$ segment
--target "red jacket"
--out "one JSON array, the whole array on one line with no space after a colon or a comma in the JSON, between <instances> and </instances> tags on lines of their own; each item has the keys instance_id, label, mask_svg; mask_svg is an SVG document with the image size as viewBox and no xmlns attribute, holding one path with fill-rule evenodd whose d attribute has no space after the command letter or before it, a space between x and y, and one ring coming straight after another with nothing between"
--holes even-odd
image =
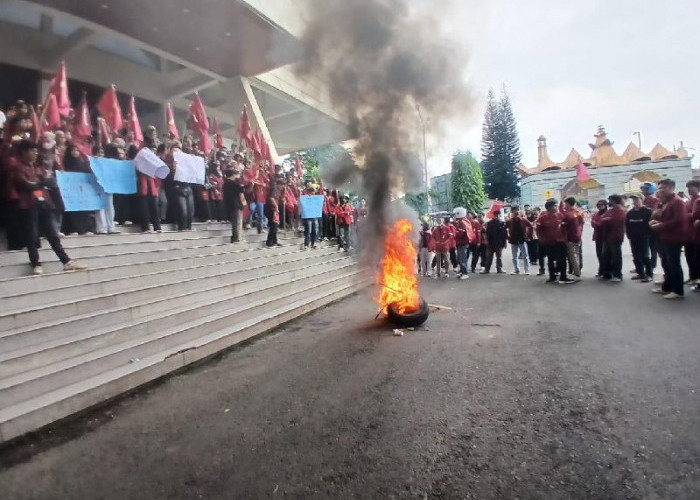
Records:
<instances>
[{"instance_id":1,"label":"red jacket","mask_svg":"<svg viewBox=\"0 0 700 500\"><path fill-rule=\"evenodd\" d=\"M671 244L686 243L688 238L688 214L683 200L675 193L672 198L664 203L662 208L656 219L661 223L654 230L663 243Z\"/></svg>"},{"instance_id":2,"label":"red jacket","mask_svg":"<svg viewBox=\"0 0 700 500\"><path fill-rule=\"evenodd\" d=\"M432 233L432 238L435 252L443 253L447 253L449 252L452 239L452 233L450 227L444 224L434 227Z\"/></svg>"},{"instance_id":3,"label":"red jacket","mask_svg":"<svg viewBox=\"0 0 700 500\"><path fill-rule=\"evenodd\" d=\"M472 240L472 244L477 245L481 245L483 241L483 225L477 220L473 220L472 225L474 233L474 239Z\"/></svg>"},{"instance_id":4,"label":"red jacket","mask_svg":"<svg viewBox=\"0 0 700 500\"><path fill-rule=\"evenodd\" d=\"M657 197L653 195L648 195L643 201L643 205L653 210L656 210L659 206L660 201Z\"/></svg>"},{"instance_id":5,"label":"red jacket","mask_svg":"<svg viewBox=\"0 0 700 500\"><path fill-rule=\"evenodd\" d=\"M158 197L158 194L161 180L149 176L137 171L137 177L138 195L149 195L154 197Z\"/></svg>"},{"instance_id":6,"label":"red jacket","mask_svg":"<svg viewBox=\"0 0 700 500\"><path fill-rule=\"evenodd\" d=\"M605 241L611 243L620 243L624 242L626 218L626 208L622 205L614 205L606 211L601 218L601 223L605 232Z\"/></svg>"},{"instance_id":7,"label":"red jacket","mask_svg":"<svg viewBox=\"0 0 700 500\"><path fill-rule=\"evenodd\" d=\"M449 248L452 249L456 248L456 232L457 232L456 228L453 223L448 223L446 225L450 232L451 236L451 238L449 244Z\"/></svg>"},{"instance_id":8,"label":"red jacket","mask_svg":"<svg viewBox=\"0 0 700 500\"><path fill-rule=\"evenodd\" d=\"M693 240L695 244L700 244L700 196L695 201L693 206L693 210L690 217L692 226L691 234L693 235Z\"/></svg>"},{"instance_id":9,"label":"red jacket","mask_svg":"<svg viewBox=\"0 0 700 500\"><path fill-rule=\"evenodd\" d=\"M521 228L521 233L524 241L528 241L530 238L532 230L532 225L525 217L519 216L516 218L510 218L505 222L507 231L507 239L509 244L514 244L518 243L515 239L515 230L516 224L520 224Z\"/></svg>"},{"instance_id":10,"label":"red jacket","mask_svg":"<svg viewBox=\"0 0 700 500\"><path fill-rule=\"evenodd\" d=\"M18 159L11 169L10 178L15 190L18 195L18 207L21 209L29 209L33 208L38 204L34 192L43 191L37 185L41 169L33 165L25 163ZM46 199L49 197L43 197Z\"/></svg>"},{"instance_id":11,"label":"red jacket","mask_svg":"<svg viewBox=\"0 0 700 500\"><path fill-rule=\"evenodd\" d=\"M591 221L591 225L593 229L593 234L592 241L605 241L605 231L601 219L605 212L602 213L598 212L592 216Z\"/></svg>"},{"instance_id":12,"label":"red jacket","mask_svg":"<svg viewBox=\"0 0 700 500\"><path fill-rule=\"evenodd\" d=\"M541 245L552 245L558 243L566 242L566 237L563 228L563 216L561 213L557 212L550 213L548 210L541 213L536 222L536 231Z\"/></svg>"},{"instance_id":13,"label":"red jacket","mask_svg":"<svg viewBox=\"0 0 700 500\"><path fill-rule=\"evenodd\" d=\"M434 245L432 231L429 229L426 231L421 230L419 234L419 249L425 248L430 252L434 252Z\"/></svg>"},{"instance_id":14,"label":"red jacket","mask_svg":"<svg viewBox=\"0 0 700 500\"><path fill-rule=\"evenodd\" d=\"M336 224L342 224L349 225L353 224L353 206L348 203L343 205L339 205L335 208Z\"/></svg>"},{"instance_id":15,"label":"red jacket","mask_svg":"<svg viewBox=\"0 0 700 500\"><path fill-rule=\"evenodd\" d=\"M583 213L575 207L568 208L568 207L562 210L564 217L564 223L567 241L573 243L580 243L581 241L584 223Z\"/></svg>"},{"instance_id":16,"label":"red jacket","mask_svg":"<svg viewBox=\"0 0 700 500\"><path fill-rule=\"evenodd\" d=\"M695 230L694 223L693 214L695 207L700 199L700 196L694 196L685 202L687 214L687 220L688 224L686 232L686 237L689 243L693 243L696 242Z\"/></svg>"},{"instance_id":17,"label":"red jacket","mask_svg":"<svg viewBox=\"0 0 700 500\"><path fill-rule=\"evenodd\" d=\"M458 246L465 246L470 244L474 238L474 233L471 222L467 218L458 219L455 223L455 244Z\"/></svg>"}]
</instances>

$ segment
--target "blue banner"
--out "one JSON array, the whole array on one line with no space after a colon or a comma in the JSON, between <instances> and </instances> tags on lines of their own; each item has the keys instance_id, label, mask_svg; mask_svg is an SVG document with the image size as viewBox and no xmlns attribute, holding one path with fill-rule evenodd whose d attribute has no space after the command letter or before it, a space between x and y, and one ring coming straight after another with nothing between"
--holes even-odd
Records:
<instances>
[{"instance_id":1,"label":"blue banner","mask_svg":"<svg viewBox=\"0 0 700 500\"><path fill-rule=\"evenodd\" d=\"M98 183L96 176L92 174L72 172L66 172L56 171L57 181L65 207L65 211L91 211L104 209L106 204L106 197L105 192Z\"/></svg>"},{"instance_id":2,"label":"blue banner","mask_svg":"<svg viewBox=\"0 0 700 500\"><path fill-rule=\"evenodd\" d=\"M97 178L97 180L106 193L117 194L133 194L137 192L137 181L135 164L133 160L123 160L89 157L91 168Z\"/></svg>"},{"instance_id":3,"label":"blue banner","mask_svg":"<svg viewBox=\"0 0 700 500\"><path fill-rule=\"evenodd\" d=\"M324 200L324 196L320 195L305 195L300 197L301 215L302 219L321 218Z\"/></svg>"}]
</instances>

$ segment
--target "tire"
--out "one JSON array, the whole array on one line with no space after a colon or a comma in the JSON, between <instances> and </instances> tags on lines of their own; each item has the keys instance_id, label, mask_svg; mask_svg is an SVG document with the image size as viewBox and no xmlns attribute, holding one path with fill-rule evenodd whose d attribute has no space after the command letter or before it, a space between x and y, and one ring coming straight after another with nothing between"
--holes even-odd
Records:
<instances>
[{"instance_id":1,"label":"tire","mask_svg":"<svg viewBox=\"0 0 700 500\"><path fill-rule=\"evenodd\" d=\"M389 322L397 326L406 328L420 326L426 321L429 315L429 309L427 304L421 297L418 310L408 313L402 314L397 311L394 304L392 304L388 307L387 316Z\"/></svg>"}]
</instances>

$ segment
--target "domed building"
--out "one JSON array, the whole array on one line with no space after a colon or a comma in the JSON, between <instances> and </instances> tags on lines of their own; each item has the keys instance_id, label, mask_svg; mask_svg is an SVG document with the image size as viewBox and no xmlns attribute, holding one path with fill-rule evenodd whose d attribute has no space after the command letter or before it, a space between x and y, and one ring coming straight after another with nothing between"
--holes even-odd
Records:
<instances>
[{"instance_id":1,"label":"domed building","mask_svg":"<svg viewBox=\"0 0 700 500\"><path fill-rule=\"evenodd\" d=\"M521 203L542 207L548 198L558 199L574 196L585 205L593 206L597 200L613 194L630 194L639 192L639 185L643 182L657 182L662 179L669 178L675 180L678 186L684 186L692 177L691 158L681 142L680 147L671 151L658 143L649 153L645 153L635 144L631 142L620 156L617 152L604 127L600 126L594 137L596 142L589 144L591 151L590 156L585 157L573 148L562 162L554 162L548 155L546 138L542 135L538 139L538 165L530 169L520 163L518 170L521 177Z\"/></svg>"}]
</instances>

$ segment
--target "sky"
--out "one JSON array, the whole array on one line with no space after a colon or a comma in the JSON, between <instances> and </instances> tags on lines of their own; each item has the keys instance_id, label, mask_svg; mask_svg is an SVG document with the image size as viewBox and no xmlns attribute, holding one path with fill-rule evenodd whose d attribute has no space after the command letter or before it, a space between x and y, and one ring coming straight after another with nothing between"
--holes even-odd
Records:
<instances>
[{"instance_id":1,"label":"sky","mask_svg":"<svg viewBox=\"0 0 700 500\"><path fill-rule=\"evenodd\" d=\"M465 63L476 101L466 123L457 125L450 137L434 138L430 146L429 168L432 176L449 172L451 153L457 149L468 149L480 155L481 126L487 90L491 87L499 89L505 84L512 99L525 166L532 168L537 164L537 137L547 136L549 154L553 161L562 161L573 147L586 157L598 125L604 125L619 154L625 149L637 130L642 133L642 149L646 152L659 142L669 149L683 141L691 154L700 153L700 61L697 56L700 45L700 3L695 0L667 0L663 2L646 2L627 0L588 0L584 2L555 0L491 0L487 2L465 0L450 16L466 42Z\"/></svg>"}]
</instances>

